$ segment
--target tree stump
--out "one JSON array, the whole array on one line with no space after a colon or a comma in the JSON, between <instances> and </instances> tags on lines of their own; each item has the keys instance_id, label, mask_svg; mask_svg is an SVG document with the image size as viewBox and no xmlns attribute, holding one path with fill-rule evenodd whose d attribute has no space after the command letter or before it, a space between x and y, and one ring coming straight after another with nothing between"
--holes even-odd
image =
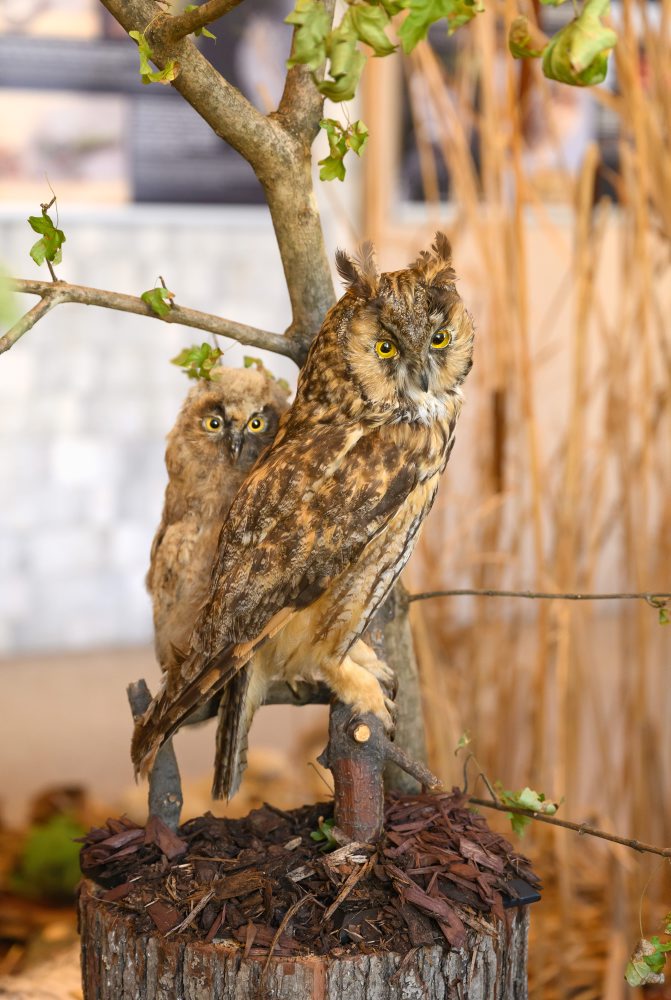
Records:
<instances>
[{"instance_id":1,"label":"tree stump","mask_svg":"<svg viewBox=\"0 0 671 1000\"><path fill-rule=\"evenodd\" d=\"M281 1000L524 1000L527 996L527 945L528 915L526 906L508 910L503 921L499 921L496 938L469 928L465 946L457 950L438 946L414 948L405 955L381 952L369 955L272 957L266 962L263 958L245 958L242 946L188 941L175 937L137 933L134 918L99 900L100 891L91 880L83 880L79 900L84 1000Z\"/></svg>"}]
</instances>

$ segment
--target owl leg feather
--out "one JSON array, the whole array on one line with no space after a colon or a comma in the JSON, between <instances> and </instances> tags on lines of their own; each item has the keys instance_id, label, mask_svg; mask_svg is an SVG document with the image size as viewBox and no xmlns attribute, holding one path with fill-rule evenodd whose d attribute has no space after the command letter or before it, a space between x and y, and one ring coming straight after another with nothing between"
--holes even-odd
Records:
<instances>
[{"instance_id":1,"label":"owl leg feather","mask_svg":"<svg viewBox=\"0 0 671 1000\"><path fill-rule=\"evenodd\" d=\"M341 662L333 661L320 664L320 671L325 681L340 701L350 706L356 714L372 713L380 719L387 731L393 730L395 707L393 701L386 695L377 677L366 667L357 662L351 655L347 655Z\"/></svg>"},{"instance_id":2,"label":"owl leg feather","mask_svg":"<svg viewBox=\"0 0 671 1000\"><path fill-rule=\"evenodd\" d=\"M349 651L349 656L356 664L369 671L381 684L388 691L395 693L397 685L397 681L395 673L391 667L377 656L374 650L362 640L357 640Z\"/></svg>"}]
</instances>

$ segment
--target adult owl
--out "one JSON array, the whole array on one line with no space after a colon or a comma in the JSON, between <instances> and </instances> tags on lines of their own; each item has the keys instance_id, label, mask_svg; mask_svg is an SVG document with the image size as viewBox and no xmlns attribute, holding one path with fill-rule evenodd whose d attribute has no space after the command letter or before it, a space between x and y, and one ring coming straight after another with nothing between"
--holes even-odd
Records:
<instances>
[{"instance_id":1,"label":"adult owl","mask_svg":"<svg viewBox=\"0 0 671 1000\"><path fill-rule=\"evenodd\" d=\"M294 404L282 418L276 440L242 484L223 527L208 599L197 618L188 653L173 684L165 685L136 725L131 753L137 770L147 772L160 746L206 702L226 689L246 708L237 721L241 726L262 701L270 681L321 680L356 713L374 713L390 728L392 707L383 688L390 671L359 638L409 558L420 527L430 509L453 445L455 426L462 402L461 386L472 365L473 324L456 290L449 241L439 232L432 247L404 270L378 275L370 244L356 261L339 251L335 261L349 289L327 315L300 376ZM221 728L212 795L231 797L241 777L236 727Z\"/></svg>"},{"instance_id":2,"label":"adult owl","mask_svg":"<svg viewBox=\"0 0 671 1000\"><path fill-rule=\"evenodd\" d=\"M152 599L156 655L162 670L167 672L170 686L173 682L172 675L189 646L189 640L198 612L207 596L221 528L239 486L262 452L273 441L281 417L288 404L286 391L264 371L217 366L211 372L211 381L200 380L191 389L168 436L165 460L169 476L161 521L153 541L146 583Z\"/></svg>"}]
</instances>

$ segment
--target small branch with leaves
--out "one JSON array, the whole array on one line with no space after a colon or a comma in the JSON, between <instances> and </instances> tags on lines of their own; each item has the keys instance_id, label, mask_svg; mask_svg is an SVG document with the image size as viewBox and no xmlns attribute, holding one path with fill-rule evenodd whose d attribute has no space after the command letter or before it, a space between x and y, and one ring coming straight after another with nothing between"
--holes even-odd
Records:
<instances>
[{"instance_id":1,"label":"small branch with leaves","mask_svg":"<svg viewBox=\"0 0 671 1000\"><path fill-rule=\"evenodd\" d=\"M10 279L8 283L11 291L40 296L41 301L24 315L0 340L0 355L8 350L49 311L57 305L71 303L100 307L162 320L167 323L181 325L235 340L244 345L286 356L298 364L300 357L300 349L297 343L284 336L176 304L171 299L167 289L157 288L136 296L58 281L49 282L26 279Z\"/></svg>"},{"instance_id":2,"label":"small branch with leaves","mask_svg":"<svg viewBox=\"0 0 671 1000\"><path fill-rule=\"evenodd\" d=\"M501 782L492 783L480 766L473 752L469 751L464 758L463 767L464 782L463 791L468 794L468 768L472 761L478 768L477 779L483 781L490 795L490 800L469 794L470 805L504 812L510 821L514 832L522 837L527 826L533 821L572 831L581 836L589 836L622 846L639 853L646 853L658 856L666 860L671 858L671 847L665 848L642 842L637 839L622 837L596 828L586 823L579 824L559 818L555 815L563 800L556 802L549 799L543 793L527 787L518 792L504 789ZM671 952L671 940L662 943L657 935L648 939L641 937L625 969L625 979L632 987L664 983L664 969L667 953ZM460 737L454 752L456 756L471 744L470 733L466 732ZM667 914L664 921L664 934L671 938L671 914Z\"/></svg>"}]
</instances>

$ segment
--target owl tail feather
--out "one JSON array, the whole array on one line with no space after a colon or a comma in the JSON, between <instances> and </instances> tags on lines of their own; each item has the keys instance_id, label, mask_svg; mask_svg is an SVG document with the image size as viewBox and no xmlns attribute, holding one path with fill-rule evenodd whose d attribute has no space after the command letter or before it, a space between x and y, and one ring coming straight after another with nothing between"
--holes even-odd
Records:
<instances>
[{"instance_id":1,"label":"owl tail feather","mask_svg":"<svg viewBox=\"0 0 671 1000\"><path fill-rule=\"evenodd\" d=\"M261 699L254 690L252 667L248 665L235 676L225 688L220 701L219 707L212 795L214 799L231 798L238 790L247 762L248 734L254 714L260 703Z\"/></svg>"},{"instance_id":2,"label":"owl tail feather","mask_svg":"<svg viewBox=\"0 0 671 1000\"><path fill-rule=\"evenodd\" d=\"M145 712L136 722L131 744L131 756L137 773L144 775L148 774L161 747L202 705L219 694L245 664L247 657L241 661L233 655L234 647L230 646L214 657L206 658L202 653L194 652L184 662L182 669L183 675L191 678L178 692L164 685Z\"/></svg>"}]
</instances>

